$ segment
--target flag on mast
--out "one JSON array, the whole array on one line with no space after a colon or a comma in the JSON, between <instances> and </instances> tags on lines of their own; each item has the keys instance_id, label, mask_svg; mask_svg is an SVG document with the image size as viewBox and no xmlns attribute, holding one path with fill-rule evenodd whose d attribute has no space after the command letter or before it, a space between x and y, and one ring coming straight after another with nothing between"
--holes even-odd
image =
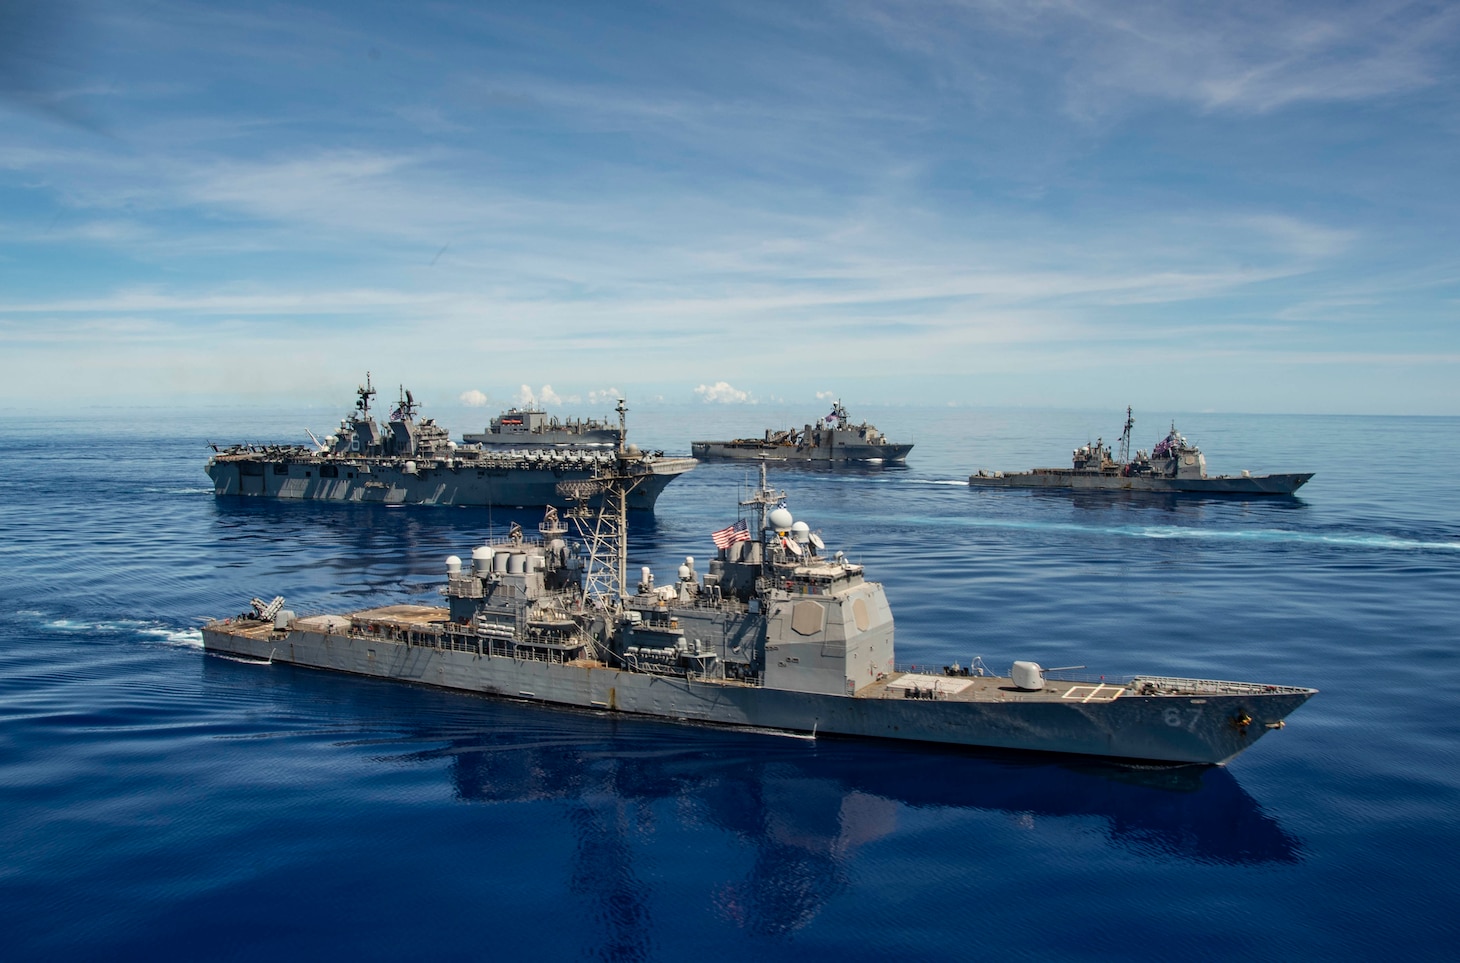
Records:
<instances>
[{"instance_id":1,"label":"flag on mast","mask_svg":"<svg viewBox=\"0 0 1460 963\"><path fill-rule=\"evenodd\" d=\"M746 521L742 518L732 525L720 530L711 533L711 537L717 548L722 550L728 548L731 544L741 541L747 541L751 538Z\"/></svg>"}]
</instances>

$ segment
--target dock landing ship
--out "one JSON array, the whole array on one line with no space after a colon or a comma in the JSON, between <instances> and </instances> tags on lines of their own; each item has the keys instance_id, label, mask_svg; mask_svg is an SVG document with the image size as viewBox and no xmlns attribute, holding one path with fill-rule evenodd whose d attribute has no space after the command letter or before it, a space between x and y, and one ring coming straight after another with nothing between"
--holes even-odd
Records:
<instances>
[{"instance_id":1,"label":"dock landing ship","mask_svg":"<svg viewBox=\"0 0 1460 963\"><path fill-rule=\"evenodd\" d=\"M647 452L626 442L625 407L620 399L614 445L584 450L503 449L457 444L434 419L417 420L419 406L411 393L402 387L399 401L382 427L371 414L370 403L376 393L367 374L366 384L358 388L355 408L334 433L310 447L299 445L236 445L215 451L205 467L218 496L237 495L285 499L432 505L525 507L570 504L557 494L559 482L590 479L600 473L628 471L639 478L629 497L629 508L652 510L661 492L672 480L697 465L694 459Z\"/></svg>"},{"instance_id":2,"label":"dock landing ship","mask_svg":"<svg viewBox=\"0 0 1460 963\"><path fill-rule=\"evenodd\" d=\"M895 444L873 426L865 422L855 425L851 423L846 410L838 400L828 415L802 429L766 430L764 437L723 441L695 441L691 443L691 456L703 460L743 460L768 461L793 465L829 466L855 464L903 464L913 445Z\"/></svg>"},{"instance_id":3,"label":"dock landing ship","mask_svg":"<svg viewBox=\"0 0 1460 963\"><path fill-rule=\"evenodd\" d=\"M1111 448L1101 439L1074 449L1072 468L1037 468L1024 472L981 471L969 476L969 486L997 488L1033 488L1240 495L1291 495L1315 473L1253 475L1244 470L1239 476L1208 476L1205 456L1171 425L1168 435L1148 453L1139 449L1133 459L1129 454L1130 436L1134 421L1129 407L1118 458L1112 458Z\"/></svg>"},{"instance_id":4,"label":"dock landing ship","mask_svg":"<svg viewBox=\"0 0 1460 963\"><path fill-rule=\"evenodd\" d=\"M627 494L643 477L623 472L563 483L563 494L574 502L565 519L550 508L533 539L520 528L445 560L444 606L394 604L346 614L295 615L279 598L252 601L251 611L203 626L206 651L262 662L282 663L424 684L552 705L731 726L1076 754L1168 763L1223 764L1275 729L1316 691L1308 688L1145 675L1122 682L1062 678L1032 661L1015 661L1008 675L994 675L982 663L917 672L896 663L892 613L882 586L790 514L782 493L767 487L762 465L759 487L742 500L739 520L711 535L718 553L703 572L686 557L673 580L660 584L646 567L633 589L626 582ZM570 545L568 522L578 531Z\"/></svg>"}]
</instances>

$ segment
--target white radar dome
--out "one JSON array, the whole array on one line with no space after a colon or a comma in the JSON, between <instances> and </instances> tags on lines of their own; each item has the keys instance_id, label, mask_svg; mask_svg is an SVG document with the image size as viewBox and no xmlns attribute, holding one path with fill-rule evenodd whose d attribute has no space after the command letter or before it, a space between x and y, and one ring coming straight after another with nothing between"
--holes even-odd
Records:
<instances>
[{"instance_id":1,"label":"white radar dome","mask_svg":"<svg viewBox=\"0 0 1460 963\"><path fill-rule=\"evenodd\" d=\"M797 521L791 526L791 530L794 540L801 544L805 544L809 542L810 538L810 532L809 525L803 521Z\"/></svg>"},{"instance_id":2,"label":"white radar dome","mask_svg":"<svg viewBox=\"0 0 1460 963\"><path fill-rule=\"evenodd\" d=\"M782 506L770 512L769 519L770 526L778 530L788 530L793 524L794 519L790 511Z\"/></svg>"}]
</instances>

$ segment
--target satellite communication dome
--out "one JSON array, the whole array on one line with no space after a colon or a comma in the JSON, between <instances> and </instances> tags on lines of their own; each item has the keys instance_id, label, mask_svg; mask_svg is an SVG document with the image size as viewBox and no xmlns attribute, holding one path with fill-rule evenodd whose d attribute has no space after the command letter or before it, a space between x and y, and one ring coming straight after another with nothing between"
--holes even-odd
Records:
<instances>
[{"instance_id":1,"label":"satellite communication dome","mask_svg":"<svg viewBox=\"0 0 1460 963\"><path fill-rule=\"evenodd\" d=\"M808 524L803 521L796 521L791 527L792 536L798 543L805 544L810 540L810 529Z\"/></svg>"},{"instance_id":2,"label":"satellite communication dome","mask_svg":"<svg viewBox=\"0 0 1460 963\"><path fill-rule=\"evenodd\" d=\"M793 517L789 510L783 507L779 507L771 512L769 516L769 522L772 527L778 530L785 530L790 529L793 523Z\"/></svg>"}]
</instances>

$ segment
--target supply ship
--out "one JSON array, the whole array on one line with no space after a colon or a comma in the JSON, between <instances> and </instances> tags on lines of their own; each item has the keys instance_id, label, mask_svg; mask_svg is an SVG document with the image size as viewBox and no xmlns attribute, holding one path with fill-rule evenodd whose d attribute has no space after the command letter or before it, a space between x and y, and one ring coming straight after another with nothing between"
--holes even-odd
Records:
<instances>
[{"instance_id":1,"label":"supply ship","mask_svg":"<svg viewBox=\"0 0 1460 963\"><path fill-rule=\"evenodd\" d=\"M1134 458L1129 456L1130 435L1135 420L1129 407L1118 458L1112 458L1111 448L1101 439L1074 449L1072 468L1037 468L1024 472L980 471L968 477L970 486L996 488L1033 488L1239 495L1290 495L1314 476L1314 472L1258 475L1245 471L1237 476L1207 474L1205 456L1171 425L1168 435L1148 453L1139 449Z\"/></svg>"},{"instance_id":2,"label":"supply ship","mask_svg":"<svg viewBox=\"0 0 1460 963\"><path fill-rule=\"evenodd\" d=\"M660 494L672 480L697 465L694 459L647 452L623 443L626 433L624 401L619 400L615 447L578 449L496 448L457 444L433 418L417 419L419 405L404 387L384 426L377 422L369 409L375 392L367 372L367 382L358 388L355 408L323 442L310 435L314 445L236 445L215 451L205 467L217 495L418 505L523 507L570 504L557 493L560 482L587 479L612 466L639 479L629 495L628 508L652 511Z\"/></svg>"},{"instance_id":3,"label":"supply ship","mask_svg":"<svg viewBox=\"0 0 1460 963\"><path fill-rule=\"evenodd\" d=\"M514 407L492 419L488 428L482 432L464 434L463 441L485 447L542 448L560 449L573 448L612 448L618 443L620 436L618 427L606 421L592 418L561 420L539 409L520 409Z\"/></svg>"},{"instance_id":4,"label":"supply ship","mask_svg":"<svg viewBox=\"0 0 1460 963\"><path fill-rule=\"evenodd\" d=\"M702 460L742 460L765 461L790 465L902 464L913 446L909 444L894 444L873 426L866 423L852 424L843 405L838 400L828 415L801 429L766 430L764 437L723 441L696 441L691 444L692 457Z\"/></svg>"},{"instance_id":5,"label":"supply ship","mask_svg":"<svg viewBox=\"0 0 1460 963\"><path fill-rule=\"evenodd\" d=\"M519 528L445 560L444 606L392 604L346 614L295 615L279 596L233 618L210 621L202 630L206 651L252 661L288 664L424 684L556 706L806 734L868 737L1184 764L1223 764L1275 729L1316 691L1301 687L1146 675L1119 682L1068 677L1028 660L1014 661L1008 674L993 674L982 661L919 672L895 662L892 613L882 586L793 515L760 470L760 486L741 501L738 521L711 534L717 554L704 571L688 556L664 584L644 567L635 588L627 587L627 496L644 478L625 457L588 480L565 481L561 491L575 503L565 517L549 508L534 538Z\"/></svg>"}]
</instances>

